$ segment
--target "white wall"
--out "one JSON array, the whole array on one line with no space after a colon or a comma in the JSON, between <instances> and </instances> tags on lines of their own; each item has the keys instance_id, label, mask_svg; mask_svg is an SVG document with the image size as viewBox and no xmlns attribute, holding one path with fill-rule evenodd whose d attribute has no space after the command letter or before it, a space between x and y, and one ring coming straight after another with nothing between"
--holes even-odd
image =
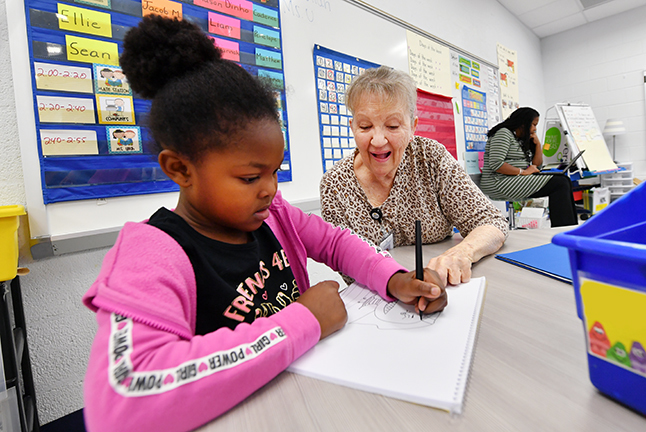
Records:
<instances>
[{"instance_id":1,"label":"white wall","mask_svg":"<svg viewBox=\"0 0 646 432\"><path fill-rule=\"evenodd\" d=\"M602 130L608 118L617 118L623 120L628 134L616 137L616 159L622 162L633 162L634 176L646 179L646 126L643 72L646 68L646 10L645 6L542 39L541 43L545 84L545 98L548 106L561 102L588 103L591 107ZM612 155L611 137L607 142Z\"/></svg>"},{"instance_id":2,"label":"white wall","mask_svg":"<svg viewBox=\"0 0 646 432\"><path fill-rule=\"evenodd\" d=\"M498 64L496 48L497 42L517 52L518 60L517 70L519 75L519 102L521 106L531 106L543 113L545 105L542 62L540 52L540 39L495 0L461 0L457 1L443 0L409 0L403 1L381 0L369 0L371 5L401 19L496 65Z\"/></svg>"},{"instance_id":3,"label":"white wall","mask_svg":"<svg viewBox=\"0 0 646 432\"><path fill-rule=\"evenodd\" d=\"M22 282L30 348L35 378L40 420L43 425L82 407L82 381L95 325L93 315L81 306L80 299L98 273L105 250L98 250L52 258L34 262L30 260L26 240L28 234L21 232L21 265L31 268L31 274L22 278ZM446 0L433 2L410 0L397 1L373 0L375 6L497 65L496 42L518 51L520 102L544 111L543 81L539 40L494 0ZM26 204L21 162L15 113L15 105L5 11L7 0L0 0L0 109L3 113L3 120L0 124L0 152L2 159L0 166L0 205ZM318 198L318 182L322 171L318 136L313 136L308 143L292 143L295 176L293 183L280 185L286 198L292 200L309 200ZM314 4L308 0L292 0L292 5L298 5L304 10ZM332 5L343 0L330 0ZM293 111L299 107L287 106Z\"/></svg>"}]
</instances>

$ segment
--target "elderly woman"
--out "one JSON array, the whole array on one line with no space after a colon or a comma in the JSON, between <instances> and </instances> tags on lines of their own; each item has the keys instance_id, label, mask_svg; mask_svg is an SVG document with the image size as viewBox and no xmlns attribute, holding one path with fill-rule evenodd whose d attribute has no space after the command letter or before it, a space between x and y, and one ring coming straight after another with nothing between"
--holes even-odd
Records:
<instances>
[{"instance_id":1,"label":"elderly woman","mask_svg":"<svg viewBox=\"0 0 646 432\"><path fill-rule=\"evenodd\" d=\"M488 140L486 146L480 188L493 199L517 201L518 200L548 196L551 227L576 225L578 221L570 178L562 175L545 175L537 176L532 174L539 171L538 166L542 165L542 146L536 134L540 114L532 108L522 107L514 111L506 120L492 128L488 133Z\"/></svg>"},{"instance_id":2,"label":"elderly woman","mask_svg":"<svg viewBox=\"0 0 646 432\"><path fill-rule=\"evenodd\" d=\"M421 220L423 244L441 241L451 234L454 225L465 239L441 255L430 260L426 267L436 270L445 283L456 284L470 280L472 263L498 250L503 243L507 233L507 222L500 212L478 188L444 146L433 140L413 135L417 124L416 109L416 86L410 75L383 66L377 69L369 69L356 78L347 91L346 103L353 115L351 126L357 148L354 153L340 161L324 174L320 185L322 217L329 222L350 229L378 245L389 247L415 244L415 220Z\"/></svg>"}]
</instances>

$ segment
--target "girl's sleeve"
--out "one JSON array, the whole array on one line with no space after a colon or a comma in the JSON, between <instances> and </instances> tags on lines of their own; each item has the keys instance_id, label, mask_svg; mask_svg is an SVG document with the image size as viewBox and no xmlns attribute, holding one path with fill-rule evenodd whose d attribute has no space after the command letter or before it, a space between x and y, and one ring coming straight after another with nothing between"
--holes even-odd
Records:
<instances>
[{"instance_id":1,"label":"girl's sleeve","mask_svg":"<svg viewBox=\"0 0 646 432\"><path fill-rule=\"evenodd\" d=\"M111 251L107 254L98 278L83 299L84 304L97 313L98 330L93 343L84 384L85 418L89 432L116 431L185 431L194 429L224 413L267 383L318 342L320 335L320 327L317 320L305 306L295 302L270 317L257 319L251 324L241 323L234 330L223 328L203 336L194 335L195 309L195 282L190 262L179 245L164 234L155 234L156 228L145 225L134 230L126 226Z\"/></svg>"},{"instance_id":2,"label":"girl's sleeve","mask_svg":"<svg viewBox=\"0 0 646 432\"><path fill-rule=\"evenodd\" d=\"M487 149L489 156L488 160L489 162L489 169L493 172L497 171L504 163L507 157L512 140L506 129L501 129L491 138L487 144Z\"/></svg>"},{"instance_id":3,"label":"girl's sleeve","mask_svg":"<svg viewBox=\"0 0 646 432\"><path fill-rule=\"evenodd\" d=\"M320 329L313 315L300 303L294 303L272 317L259 319L252 324L240 324L233 330L225 328L203 336L195 336L188 340L174 334L116 314L101 310L97 312L98 330L91 352L84 384L85 420L89 432L114 431L185 431L192 430L214 419L242 401L277 375L318 341Z\"/></svg>"},{"instance_id":4,"label":"girl's sleeve","mask_svg":"<svg viewBox=\"0 0 646 432\"><path fill-rule=\"evenodd\" d=\"M350 230L331 225L316 215L306 214L296 207L289 206L290 216L309 257L328 266L334 270L342 273L352 278L357 282L377 292L381 297L391 301L396 300L387 294L387 284L392 275L399 271L409 272L406 268L397 263L387 252L381 252L370 243Z\"/></svg>"}]
</instances>

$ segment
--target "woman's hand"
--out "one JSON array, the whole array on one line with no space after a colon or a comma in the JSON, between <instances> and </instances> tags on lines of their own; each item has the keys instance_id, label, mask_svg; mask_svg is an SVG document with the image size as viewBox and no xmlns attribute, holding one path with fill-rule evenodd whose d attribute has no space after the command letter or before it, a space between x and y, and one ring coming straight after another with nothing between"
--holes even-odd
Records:
<instances>
[{"instance_id":1,"label":"woman's hand","mask_svg":"<svg viewBox=\"0 0 646 432\"><path fill-rule=\"evenodd\" d=\"M521 171L521 175L530 175L534 173L535 172L539 172L539 170L536 165L532 164L533 165L530 165L525 169Z\"/></svg>"},{"instance_id":2,"label":"woman's hand","mask_svg":"<svg viewBox=\"0 0 646 432\"><path fill-rule=\"evenodd\" d=\"M489 255L500 249L505 239L505 234L499 229L492 225L483 225L472 230L460 243L436 257L431 259L427 264L427 268L434 270L439 275L441 282L445 285L449 284L453 285L470 281L472 263L479 261L483 257Z\"/></svg>"},{"instance_id":3,"label":"woman's hand","mask_svg":"<svg viewBox=\"0 0 646 432\"><path fill-rule=\"evenodd\" d=\"M339 330L344 326L347 320L347 312L338 292L339 284L335 281L323 281L311 287L302 294L297 301L309 309L318 321L321 329L321 333L320 340Z\"/></svg>"},{"instance_id":4,"label":"woman's hand","mask_svg":"<svg viewBox=\"0 0 646 432\"><path fill-rule=\"evenodd\" d=\"M421 311L428 314L443 310L448 305L448 297L445 289L445 285L437 273L430 269L424 268L424 281L416 279L415 272L402 273L404 272L395 273L390 279L388 283L388 292L391 296L396 298L406 304L414 304L417 312Z\"/></svg>"},{"instance_id":5,"label":"woman's hand","mask_svg":"<svg viewBox=\"0 0 646 432\"><path fill-rule=\"evenodd\" d=\"M431 259L428 263L426 268L436 271L444 285L450 284L455 285L469 281L471 277L471 271L472 261L470 252L456 248L452 248L440 255Z\"/></svg>"}]
</instances>

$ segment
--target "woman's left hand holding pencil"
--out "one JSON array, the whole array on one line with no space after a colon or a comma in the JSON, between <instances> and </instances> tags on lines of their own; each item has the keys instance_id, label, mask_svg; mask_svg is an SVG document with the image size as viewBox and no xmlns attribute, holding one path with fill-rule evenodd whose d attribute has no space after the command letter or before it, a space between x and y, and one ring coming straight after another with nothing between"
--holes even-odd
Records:
<instances>
[{"instance_id":1,"label":"woman's left hand holding pencil","mask_svg":"<svg viewBox=\"0 0 646 432\"><path fill-rule=\"evenodd\" d=\"M392 297L396 298L406 304L414 304L418 313L421 311L426 314L442 311L448 304L448 297L445 288L445 282L443 282L438 273L428 268L424 268L424 281L417 279L415 271L404 273L395 273L390 279L388 283L388 292Z\"/></svg>"}]
</instances>

